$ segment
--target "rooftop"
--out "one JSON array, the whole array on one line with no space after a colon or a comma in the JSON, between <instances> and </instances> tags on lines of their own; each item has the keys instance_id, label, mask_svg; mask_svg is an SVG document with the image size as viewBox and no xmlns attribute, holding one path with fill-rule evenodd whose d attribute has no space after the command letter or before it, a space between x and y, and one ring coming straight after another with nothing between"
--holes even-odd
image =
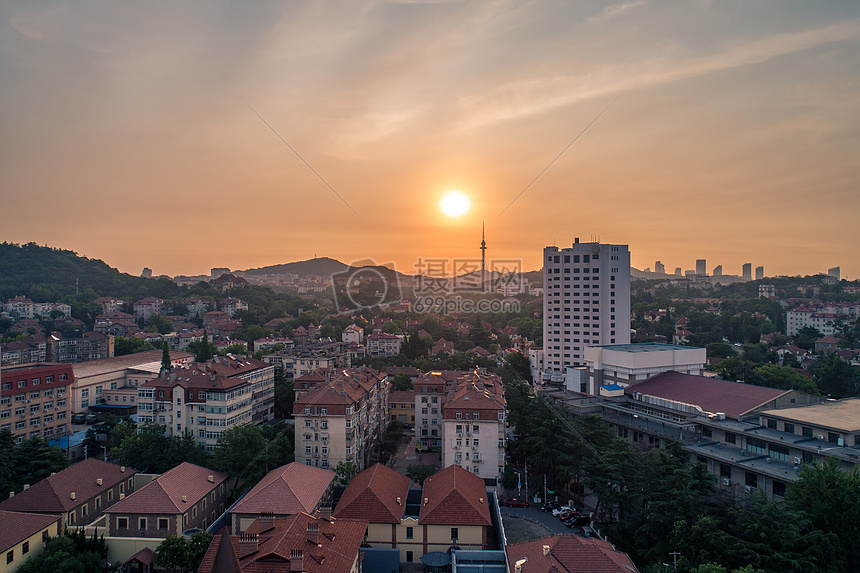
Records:
<instances>
[{"instance_id":1,"label":"rooftop","mask_svg":"<svg viewBox=\"0 0 860 573\"><path fill-rule=\"evenodd\" d=\"M552 536L507 546L506 551L511 572L515 569L515 563L525 560L522 564L522 573L545 573L565 571L578 571L598 573L638 573L636 567L626 553L617 550L608 542L598 539L581 537L570 534L558 534Z\"/></svg>"},{"instance_id":2,"label":"rooftop","mask_svg":"<svg viewBox=\"0 0 860 573\"><path fill-rule=\"evenodd\" d=\"M38 533L60 519L60 516L6 511L0 511L0 552L4 553L19 543Z\"/></svg>"},{"instance_id":3,"label":"rooftop","mask_svg":"<svg viewBox=\"0 0 860 573\"><path fill-rule=\"evenodd\" d=\"M824 402L820 404L801 407L762 411L762 415L784 418L802 423L840 430L847 433L860 431L860 398L848 398L840 400Z\"/></svg>"},{"instance_id":4,"label":"rooftop","mask_svg":"<svg viewBox=\"0 0 860 573\"><path fill-rule=\"evenodd\" d=\"M339 502L333 514L337 518L351 518L362 519L375 523L400 523L404 513L410 481L407 477L383 465L377 463L354 477L350 482Z\"/></svg>"},{"instance_id":5,"label":"rooftop","mask_svg":"<svg viewBox=\"0 0 860 573\"><path fill-rule=\"evenodd\" d=\"M160 364L162 357L162 350L152 350L143 352L115 357L96 360L75 364L73 366L75 377L79 379L83 378L131 368L138 368L144 365L155 362ZM170 356L173 361L182 359L189 360L193 360L193 354L177 351L171 351Z\"/></svg>"},{"instance_id":6,"label":"rooftop","mask_svg":"<svg viewBox=\"0 0 860 573\"><path fill-rule=\"evenodd\" d=\"M657 352L662 352L670 350L700 350L695 347L661 343L634 343L632 344L622 344L594 345L593 347L620 352L636 353Z\"/></svg>"},{"instance_id":7,"label":"rooftop","mask_svg":"<svg viewBox=\"0 0 860 573\"><path fill-rule=\"evenodd\" d=\"M313 512L335 477L335 473L329 470L296 463L290 463L271 471L262 479L233 507L232 512L256 514L270 512L279 515L291 515L303 512Z\"/></svg>"},{"instance_id":8,"label":"rooftop","mask_svg":"<svg viewBox=\"0 0 860 573\"><path fill-rule=\"evenodd\" d=\"M226 479L226 475L188 462L184 462L158 477L140 489L132 493L105 510L105 513L158 513L171 514L182 513L191 507Z\"/></svg>"}]
</instances>

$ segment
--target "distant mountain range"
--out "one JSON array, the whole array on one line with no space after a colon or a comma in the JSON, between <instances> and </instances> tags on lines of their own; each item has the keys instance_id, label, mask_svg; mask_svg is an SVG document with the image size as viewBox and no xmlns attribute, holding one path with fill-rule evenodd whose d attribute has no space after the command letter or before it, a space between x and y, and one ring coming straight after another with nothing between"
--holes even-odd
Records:
<instances>
[{"instance_id":1,"label":"distant mountain range","mask_svg":"<svg viewBox=\"0 0 860 573\"><path fill-rule=\"evenodd\" d=\"M237 274L254 276L255 275L284 274L309 275L330 275L347 269L348 265L334 259L327 257L320 257L313 259L302 261L273 265L241 271L236 271Z\"/></svg>"}]
</instances>

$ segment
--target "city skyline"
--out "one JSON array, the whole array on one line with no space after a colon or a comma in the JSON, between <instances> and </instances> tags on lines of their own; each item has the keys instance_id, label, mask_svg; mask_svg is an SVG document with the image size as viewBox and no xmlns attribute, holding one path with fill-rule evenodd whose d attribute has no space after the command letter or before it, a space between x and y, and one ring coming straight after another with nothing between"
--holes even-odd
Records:
<instances>
[{"instance_id":1,"label":"city skyline","mask_svg":"<svg viewBox=\"0 0 860 573\"><path fill-rule=\"evenodd\" d=\"M487 257L519 258L527 270L540 270L542 248L571 246L576 238L630 245L632 267L694 268L698 257L739 276L744 262L765 268L766 276L815 274L840 265L844 279L860 277L860 263L851 243L860 201L856 149L860 147L860 5L810 5L799 2L746 5L707 2L680 6L642 0L614 3L425 2L410 0L351 3L159 4L137 5L44 3L0 6L0 112L5 128L0 134L0 240L70 249L135 275L148 266L155 275L207 274L212 266L245 269L328 256L346 263L370 258L411 275L418 257L479 258L481 223L486 223ZM454 189L467 198L463 214L442 213L439 201Z\"/></svg>"}]
</instances>

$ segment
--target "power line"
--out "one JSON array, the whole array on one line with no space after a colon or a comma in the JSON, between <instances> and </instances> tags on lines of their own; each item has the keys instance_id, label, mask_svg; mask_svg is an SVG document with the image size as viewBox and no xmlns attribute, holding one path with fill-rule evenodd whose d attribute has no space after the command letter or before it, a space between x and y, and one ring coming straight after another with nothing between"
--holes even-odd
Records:
<instances>
[{"instance_id":1,"label":"power line","mask_svg":"<svg viewBox=\"0 0 860 573\"><path fill-rule=\"evenodd\" d=\"M260 120L287 146L336 196L363 222L367 223L360 214L348 203L344 197L335 190L303 156L281 136L275 128L268 122L240 95L234 91L234 93Z\"/></svg>"},{"instance_id":2,"label":"power line","mask_svg":"<svg viewBox=\"0 0 860 573\"><path fill-rule=\"evenodd\" d=\"M501 212L493 221L494 222L500 218L551 166L591 127L615 102L621 95L620 92L589 124L585 126L573 140L541 171Z\"/></svg>"}]
</instances>

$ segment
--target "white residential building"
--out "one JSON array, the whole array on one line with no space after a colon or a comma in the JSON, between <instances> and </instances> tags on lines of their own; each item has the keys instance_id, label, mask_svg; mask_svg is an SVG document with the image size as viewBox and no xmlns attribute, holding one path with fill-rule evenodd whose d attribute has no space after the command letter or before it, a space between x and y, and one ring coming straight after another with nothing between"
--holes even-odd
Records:
<instances>
[{"instance_id":1,"label":"white residential building","mask_svg":"<svg viewBox=\"0 0 860 573\"><path fill-rule=\"evenodd\" d=\"M585 348L590 345L625 344L630 343L630 254L627 246L595 243L580 243L577 238L571 248L545 247L544 252L544 272L543 335L545 366L543 378L557 377L562 379L567 368L585 366Z\"/></svg>"},{"instance_id":2,"label":"white residential building","mask_svg":"<svg viewBox=\"0 0 860 573\"><path fill-rule=\"evenodd\" d=\"M343 329L342 334L342 342L353 344L361 344L364 340L364 333L363 329L355 324L352 324Z\"/></svg>"},{"instance_id":3,"label":"white residential building","mask_svg":"<svg viewBox=\"0 0 860 573\"><path fill-rule=\"evenodd\" d=\"M368 356L394 356L399 354L402 342L402 337L400 336L384 333L374 334L367 337L366 351Z\"/></svg>"},{"instance_id":4,"label":"white residential building","mask_svg":"<svg viewBox=\"0 0 860 573\"><path fill-rule=\"evenodd\" d=\"M456 464L484 479L487 485L495 486L504 471L505 461L505 436L506 404L501 378L494 374L475 372L462 376L456 382L452 393L447 399L443 407L443 439L442 456L443 468Z\"/></svg>"}]
</instances>

